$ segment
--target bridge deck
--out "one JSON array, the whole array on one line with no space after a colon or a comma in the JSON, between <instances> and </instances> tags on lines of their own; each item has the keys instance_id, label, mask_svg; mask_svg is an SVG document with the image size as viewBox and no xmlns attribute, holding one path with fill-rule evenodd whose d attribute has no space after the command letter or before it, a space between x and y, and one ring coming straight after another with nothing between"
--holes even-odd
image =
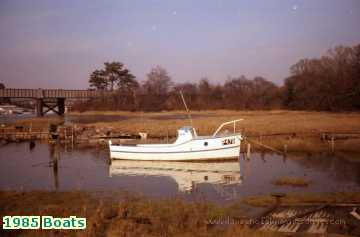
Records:
<instances>
[{"instance_id":1,"label":"bridge deck","mask_svg":"<svg viewBox=\"0 0 360 237\"><path fill-rule=\"evenodd\" d=\"M7 88L5 89L0 89L0 97L5 98L84 98L97 97L102 95L106 92L99 91L87 90L75 90L53 89L23 89Z\"/></svg>"}]
</instances>

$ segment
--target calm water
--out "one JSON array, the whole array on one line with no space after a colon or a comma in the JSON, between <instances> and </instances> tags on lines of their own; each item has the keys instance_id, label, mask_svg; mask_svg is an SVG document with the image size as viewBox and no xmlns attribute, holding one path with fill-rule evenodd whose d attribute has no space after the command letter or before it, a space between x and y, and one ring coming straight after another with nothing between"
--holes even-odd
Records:
<instances>
[{"instance_id":1,"label":"calm water","mask_svg":"<svg viewBox=\"0 0 360 237\"><path fill-rule=\"evenodd\" d=\"M37 143L31 151L28 142L4 145L0 147L0 190L61 190L114 191L127 191L141 193L150 197L170 197L178 194L187 197L199 195L209 200L218 202L229 201L246 196L276 192L302 192L313 191L317 192L340 191L360 191L360 163L335 156L319 155L290 155L286 158L272 154L253 154L249 161L243 159L227 162L196 163L166 162L114 161L110 164L108 151L96 149L77 149L70 151L60 146ZM307 188L282 187L274 186L271 181L280 176L292 176L301 177L313 181Z\"/></svg>"}]
</instances>

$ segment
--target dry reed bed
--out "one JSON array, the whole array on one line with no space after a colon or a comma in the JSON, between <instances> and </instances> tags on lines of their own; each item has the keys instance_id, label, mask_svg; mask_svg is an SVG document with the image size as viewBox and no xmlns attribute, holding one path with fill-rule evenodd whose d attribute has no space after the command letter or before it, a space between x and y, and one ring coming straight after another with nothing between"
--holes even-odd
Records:
<instances>
[{"instance_id":1,"label":"dry reed bed","mask_svg":"<svg viewBox=\"0 0 360 237\"><path fill-rule=\"evenodd\" d=\"M321 141L321 133L340 133L344 134L349 133L356 133L360 135L360 113L338 113L318 112L296 111L276 110L264 111L241 111L217 110L215 111L193 111L193 125L197 130L199 135L207 135L212 134L219 125L223 122L240 118L245 119L237 125L237 131L241 131L246 136L253 138L262 143L272 146L278 150L318 152L327 151L332 149L329 141ZM81 116L112 115L120 115L128 118L123 120L110 122L100 122L83 125L97 129L106 128L125 133L136 134L139 132L146 132L149 136L154 138L175 137L177 129L181 127L189 124L189 120L184 118L185 114L184 111L174 111L147 113L140 112L110 111L90 111L82 113L71 113L71 115ZM356 139L335 140L335 151L356 152L360 152L360 137ZM32 126L47 126L51 123L56 123L62 121L58 118L45 118L47 117L21 120L15 123L24 125L32 123ZM264 150L259 146L253 146L257 150ZM227 129L232 131L232 126L228 126ZM173 118L180 115L179 119Z\"/></svg>"},{"instance_id":2,"label":"dry reed bed","mask_svg":"<svg viewBox=\"0 0 360 237\"><path fill-rule=\"evenodd\" d=\"M300 134L328 132L331 133L343 133L360 132L360 113L337 113L315 112L293 111L274 110L272 111L238 111L219 110L215 111L196 111L191 113L196 116L193 120L193 124L198 130L200 134L210 134L223 122L240 118L245 119L238 126L238 130L241 130L250 135L254 134L258 135L275 134L293 134L291 133ZM175 111L173 112L143 113L137 112L90 112L82 113L83 116L89 115L104 114L112 115L116 114L129 116L130 119L116 122L98 123L93 124L97 126L110 126L128 132L136 132L143 131L156 136L167 136L167 128L172 135L176 135L174 131L180 127L185 125L189 125L188 119L152 119L151 117L157 116L158 118L165 117L169 115L184 115L184 111Z\"/></svg>"},{"instance_id":3,"label":"dry reed bed","mask_svg":"<svg viewBox=\"0 0 360 237\"><path fill-rule=\"evenodd\" d=\"M200 135L207 135L212 134L219 125L223 122L240 118L245 119L237 125L237 130L261 143L271 146L278 150L292 152L314 152L331 151L331 144L327 141L320 140L322 133L360 133L360 113L337 113L315 112L293 111L284 111L280 110L272 111L246 111L242 112L221 110L219 111L201 111L193 112L194 115L199 116L193 119L193 124ZM182 112L150 113L120 113L123 115L127 114L131 119L117 122L103 123L94 123L93 126L100 127L109 126L116 130L123 131L129 133L146 132L153 137L174 137L178 128L189 124L188 119L170 119L166 120L152 119L155 115L159 117L175 114L185 114ZM356 152L360 152L360 139L336 140L334 151ZM263 147L254 145L252 150L264 150ZM227 129L232 130L232 126L228 126Z\"/></svg>"},{"instance_id":4,"label":"dry reed bed","mask_svg":"<svg viewBox=\"0 0 360 237\"><path fill-rule=\"evenodd\" d=\"M234 236L289 236L281 233L254 231L242 225L234 225L218 227L206 224L210 218L219 218L231 215L230 210L234 211L238 204L226 207L219 207L203 201L191 202L186 202L180 199L152 200L146 199L141 197L125 195L119 200L95 197L87 193L81 192L18 192L10 191L6 192L2 191L0 194L0 215L50 215L56 217L67 217L74 215L87 218L87 230L14 230L8 231L0 230L1 236L21 236L32 237L53 236L104 237L127 236L129 237L136 236L223 236L227 237ZM296 234L296 236L313 236L308 234Z\"/></svg>"},{"instance_id":5,"label":"dry reed bed","mask_svg":"<svg viewBox=\"0 0 360 237\"><path fill-rule=\"evenodd\" d=\"M307 204L316 203L332 203L330 204L339 203L360 203L360 192L338 192L334 193L294 193L286 194L286 196L281 198L281 204L290 204L309 203ZM242 202L249 205L254 206L260 207L274 205L276 202L275 198L270 195L262 195L260 196L255 196L244 198Z\"/></svg>"},{"instance_id":6,"label":"dry reed bed","mask_svg":"<svg viewBox=\"0 0 360 237\"><path fill-rule=\"evenodd\" d=\"M317 112L295 111L278 110L262 111L240 111L216 110L214 111L194 111L193 125L197 128L199 134L211 134L223 122L240 118L245 119L238 124L237 130L242 131L249 135L286 134L318 134L322 132L337 133L351 133L356 132L360 133L360 113L337 113ZM100 122L89 124L100 127L104 126L111 127L118 129L124 132L135 133L142 131L154 136L167 136L167 129L172 136L176 135L176 130L182 126L189 125L188 119L183 119L185 114L184 111L158 112L149 113L120 111L116 112L110 111L90 111L82 113L73 112L71 115L83 116L104 115L120 115L128 117L128 119L111 122ZM46 126L50 123L55 123L62 120L57 117L45 117L43 118L37 118L18 120L15 124L20 124L27 125L31 123L35 126ZM176 119L172 118L168 119L169 116L176 116L182 114L182 118ZM233 129L230 125L229 129Z\"/></svg>"}]
</instances>

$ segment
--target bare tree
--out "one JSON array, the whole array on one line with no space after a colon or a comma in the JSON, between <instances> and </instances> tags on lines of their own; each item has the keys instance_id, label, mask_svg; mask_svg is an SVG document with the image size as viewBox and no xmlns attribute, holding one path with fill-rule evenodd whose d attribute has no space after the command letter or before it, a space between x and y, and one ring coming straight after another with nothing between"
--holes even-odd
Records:
<instances>
[{"instance_id":1,"label":"bare tree","mask_svg":"<svg viewBox=\"0 0 360 237\"><path fill-rule=\"evenodd\" d=\"M284 105L290 108L301 109L328 110L346 110L359 109L360 104L357 102L360 98L359 91L360 93L359 77L356 71L359 59L358 55L357 47L350 47L338 46L331 49L323 56L317 59L302 59L291 67L291 76L285 80L284 91Z\"/></svg>"},{"instance_id":2,"label":"bare tree","mask_svg":"<svg viewBox=\"0 0 360 237\"><path fill-rule=\"evenodd\" d=\"M147 79L144 84L143 87L146 92L150 94L162 95L166 95L169 91L170 86L173 84L170 77L165 69L160 66L156 66L156 67L151 69L150 73L147 74Z\"/></svg>"}]
</instances>

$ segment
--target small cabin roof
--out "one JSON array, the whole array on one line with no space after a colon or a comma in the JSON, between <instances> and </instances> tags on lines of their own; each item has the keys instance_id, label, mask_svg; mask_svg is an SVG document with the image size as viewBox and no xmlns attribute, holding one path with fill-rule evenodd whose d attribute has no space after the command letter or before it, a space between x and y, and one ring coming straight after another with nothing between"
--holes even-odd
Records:
<instances>
[{"instance_id":1,"label":"small cabin roof","mask_svg":"<svg viewBox=\"0 0 360 237\"><path fill-rule=\"evenodd\" d=\"M192 131L193 129L193 127L191 126L185 126L183 127L182 127L178 130L189 131L189 130Z\"/></svg>"}]
</instances>

